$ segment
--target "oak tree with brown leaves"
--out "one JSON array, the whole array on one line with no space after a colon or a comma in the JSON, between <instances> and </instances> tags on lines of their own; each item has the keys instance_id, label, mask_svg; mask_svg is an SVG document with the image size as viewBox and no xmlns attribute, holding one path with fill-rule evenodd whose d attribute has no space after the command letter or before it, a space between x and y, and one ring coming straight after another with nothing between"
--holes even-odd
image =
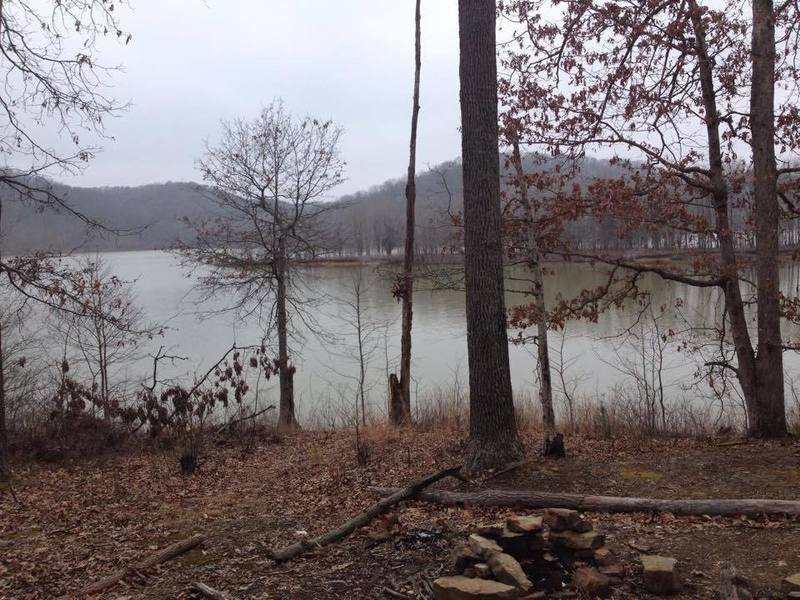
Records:
<instances>
[{"instance_id":1,"label":"oak tree with brown leaves","mask_svg":"<svg viewBox=\"0 0 800 600\"><path fill-rule=\"evenodd\" d=\"M502 53L505 124L542 164L526 174L528 186L538 192L550 219L559 222L590 217L600 222L614 222L620 239L643 230L666 236L677 234L686 241L688 263L642 264L619 253L586 251L560 238L548 250L567 257L600 260L612 266L608 284L561 306L551 318L557 321L570 313L595 319L600 302L620 303L643 292L638 284L645 273L689 285L720 289L724 299L724 318L713 326L719 343L719 356L706 364L711 379L734 375L746 403L749 435L763 437L786 435L782 351L795 346L781 338L781 318L797 318L796 301L785 297L777 285L781 220L796 217L797 168L790 160L798 148L800 116L797 103L798 5L789 1L775 5L769 0L730 0L706 5L694 0L671 2L652 0L596 3L589 0L501 2L502 15L514 24L514 37ZM592 151L613 152L614 175L581 181L581 160ZM734 219L743 220L747 228L734 228Z\"/></svg>"}]
</instances>

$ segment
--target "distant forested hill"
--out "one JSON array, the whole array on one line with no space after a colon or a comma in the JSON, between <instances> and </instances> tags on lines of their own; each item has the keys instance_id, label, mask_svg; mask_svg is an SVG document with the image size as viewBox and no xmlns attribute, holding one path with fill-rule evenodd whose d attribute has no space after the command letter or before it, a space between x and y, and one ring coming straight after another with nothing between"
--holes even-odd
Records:
<instances>
[{"instance_id":1,"label":"distant forested hill","mask_svg":"<svg viewBox=\"0 0 800 600\"><path fill-rule=\"evenodd\" d=\"M2 220L3 252L21 254L36 251L95 251L161 249L173 247L179 240L191 244L194 233L182 220L188 218L194 221L220 213L206 189L194 183L181 182L128 187L79 188L53 184L53 190L76 210L112 228L142 230L135 235L115 236L95 231L87 236L85 224L71 215L55 211L36 212L32 206L5 193ZM405 216L405 178L402 177L332 201L338 210L324 211L325 230L330 238L330 246L342 255L385 255L398 252L403 244ZM451 161L419 172L417 180L417 248L421 254L437 254L447 250L457 238L451 217L461 212L463 204L461 161ZM692 240L678 238L653 229L631 233L620 239L613 222L584 218L568 224L564 231L576 247L601 249L664 249L688 247ZM619 173L608 161L588 158L582 166L581 181L586 182L598 177L611 177ZM733 215L735 229L741 231L746 228L746 211L738 208ZM793 221L791 232L783 232L787 240L800 239L800 221Z\"/></svg>"},{"instance_id":2,"label":"distant forested hill","mask_svg":"<svg viewBox=\"0 0 800 600\"><path fill-rule=\"evenodd\" d=\"M3 207L2 230L4 252L22 254L40 250L51 251L69 251L77 248L86 251L159 249L171 247L180 238L187 238L191 233L180 218L213 214L215 206L195 183L165 183L131 187L78 188L55 184L52 189L73 208L110 228L134 230L144 228L135 235L112 235L96 230L89 233L83 222L62 210L46 210L38 213L31 204L17 199L16 194L6 197Z\"/></svg>"},{"instance_id":3,"label":"distant forested hill","mask_svg":"<svg viewBox=\"0 0 800 600\"><path fill-rule=\"evenodd\" d=\"M219 210L202 187L189 181L131 187L84 188L53 184L53 191L77 211L113 229L143 229L138 234L118 236L96 231L88 232L85 223L62 210L37 212L31 204L6 191L3 206L2 231L4 252L20 254L36 251L95 251L160 249L172 247L178 240L191 243L192 231L182 220L187 217L193 220L215 214ZM383 254L401 245L404 229L405 179L398 179L334 201L341 208L326 213L327 229L341 253ZM450 188L454 210L460 210L462 201L460 162L442 164L433 171L421 173L418 182L419 249L434 248L449 237L447 213L449 199L444 183Z\"/></svg>"}]
</instances>

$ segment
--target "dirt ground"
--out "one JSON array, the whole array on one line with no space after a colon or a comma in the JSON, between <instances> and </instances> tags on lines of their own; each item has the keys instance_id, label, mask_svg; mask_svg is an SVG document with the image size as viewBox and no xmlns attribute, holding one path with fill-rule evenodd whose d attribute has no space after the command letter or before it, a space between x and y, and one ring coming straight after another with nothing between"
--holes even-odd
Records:
<instances>
[{"instance_id":1,"label":"dirt ground","mask_svg":"<svg viewBox=\"0 0 800 600\"><path fill-rule=\"evenodd\" d=\"M195 599L192 582L204 583L241 599L328 598L429 598L429 580L452 571L451 551L476 524L496 522L511 513L506 510L446 507L410 502L395 513L398 518L381 519L345 540L280 566L268 559L268 550L323 531L342 522L373 502L368 485L399 485L441 468L458 464L463 447L462 432L389 431L379 428L369 431L370 451L366 467L357 464L352 432L304 432L285 437L265 436L249 453L233 442L211 446L200 474L189 477L179 475L174 452L139 448L94 459L57 465L18 464L15 490L22 504L16 504L7 493L0 494L0 599L51 599L67 595L178 540L199 532L207 537L201 547L147 572L136 572L98 598ZM484 487L672 498L751 497L798 499L800 483L800 444L796 441L725 444L724 440L664 440L641 442L569 437L567 460L533 459L525 466L484 483ZM800 571L800 522L794 519L681 517L663 514L589 515L628 568L629 574L614 592L614 598L649 598L640 588L637 548L678 558L685 584L679 598L715 598L720 560L730 560L760 598L779 597L780 579ZM474 489L482 485L450 481L438 485L455 489Z\"/></svg>"}]
</instances>

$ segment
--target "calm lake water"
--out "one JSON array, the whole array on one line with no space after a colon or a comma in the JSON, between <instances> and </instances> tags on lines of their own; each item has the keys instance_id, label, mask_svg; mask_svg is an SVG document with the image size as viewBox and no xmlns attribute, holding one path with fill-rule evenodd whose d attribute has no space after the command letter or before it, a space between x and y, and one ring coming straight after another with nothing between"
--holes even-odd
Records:
<instances>
[{"instance_id":1,"label":"calm lake water","mask_svg":"<svg viewBox=\"0 0 800 600\"><path fill-rule=\"evenodd\" d=\"M188 359L161 366L161 376L190 379L207 371L233 344L258 344L263 330L256 317L243 320L232 314L203 315L233 303L235 298L219 298L199 303L194 280L173 255L162 252L121 252L101 255L112 271L125 280L134 280L135 294L149 321L167 325L166 333L152 342L151 352L161 346ZM293 319L298 335L293 343L297 405L301 417L329 420L351 411L355 397L358 362L352 346L355 341L351 311L341 300L353 300L353 282L360 268L353 266L328 266L303 269L303 280L311 291L307 317ZM565 331L551 334L551 350L555 364L564 361L566 386L579 398L607 398L634 383L629 371L642 373L641 353L651 356L659 335L630 338L614 337L626 329L638 334L652 329L652 322L642 318L633 306L605 312L598 323L570 322ZM464 293L459 291L424 289L415 289L413 343L414 394L421 404L440 392L458 386L465 390L467 381ZM363 320L370 329L367 393L373 414L384 413L386 370L394 371L399 362L400 305L391 297L389 279L375 270L374 264L361 267ZM718 292L648 279L643 283L652 293L660 332L685 330L688 323L716 318L721 309ZM700 401L707 399L708 385L691 386L702 355L691 354L669 342L664 350L661 376L668 401ZM546 282L549 304L560 294L567 297L605 282L606 270L583 264L557 264ZM510 347L513 386L519 402L534 401L536 390L535 345ZM145 357L119 371L118 377L146 377L152 370L152 361ZM259 385L259 405L277 403L277 382ZM786 267L783 274L785 288L798 291L797 270ZM790 373L800 365L795 355L786 355ZM524 296L509 292L507 304L525 302ZM508 281L509 286L524 287L524 282ZM556 372L557 389L562 384Z\"/></svg>"}]
</instances>

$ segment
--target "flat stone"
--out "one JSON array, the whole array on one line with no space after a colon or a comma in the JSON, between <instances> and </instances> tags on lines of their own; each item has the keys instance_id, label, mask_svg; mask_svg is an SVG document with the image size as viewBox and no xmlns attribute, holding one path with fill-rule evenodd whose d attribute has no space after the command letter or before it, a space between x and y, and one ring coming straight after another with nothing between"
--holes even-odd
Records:
<instances>
[{"instance_id":1,"label":"flat stone","mask_svg":"<svg viewBox=\"0 0 800 600\"><path fill-rule=\"evenodd\" d=\"M459 576L445 577L434 580L432 585L434 600L518 600L522 593L519 589L497 581Z\"/></svg>"},{"instance_id":2,"label":"flat stone","mask_svg":"<svg viewBox=\"0 0 800 600\"><path fill-rule=\"evenodd\" d=\"M602 546L604 542L604 535L596 531L592 531L580 533L569 531L551 531L549 537L550 540L554 545L569 549L578 551L585 550L594 550Z\"/></svg>"},{"instance_id":3,"label":"flat stone","mask_svg":"<svg viewBox=\"0 0 800 600\"><path fill-rule=\"evenodd\" d=\"M544 521L552 531L563 531L572 530L578 523L581 520L580 515L577 511L568 509L560 509L554 508L545 510Z\"/></svg>"},{"instance_id":4,"label":"flat stone","mask_svg":"<svg viewBox=\"0 0 800 600\"><path fill-rule=\"evenodd\" d=\"M479 563L475 565L475 569L478 574L479 578L487 579L491 579L492 575L491 569L487 563Z\"/></svg>"},{"instance_id":5,"label":"flat stone","mask_svg":"<svg viewBox=\"0 0 800 600\"><path fill-rule=\"evenodd\" d=\"M478 535L494 540L502 536L507 526L503 523L492 523L494 524L483 525L479 526L475 531Z\"/></svg>"},{"instance_id":6,"label":"flat stone","mask_svg":"<svg viewBox=\"0 0 800 600\"><path fill-rule=\"evenodd\" d=\"M487 556L493 553L500 553L504 550L495 541L477 534L471 534L468 539L468 543L471 550L476 554L485 560Z\"/></svg>"},{"instance_id":7,"label":"flat stone","mask_svg":"<svg viewBox=\"0 0 800 600\"><path fill-rule=\"evenodd\" d=\"M794 591L789 593L787 597L790 600L800 600L800 591Z\"/></svg>"},{"instance_id":8,"label":"flat stone","mask_svg":"<svg viewBox=\"0 0 800 600\"><path fill-rule=\"evenodd\" d=\"M505 553L511 554L520 558L526 558L534 551L539 551L543 548L544 542L543 534L538 532L536 533L516 533L506 529L501 536L495 540Z\"/></svg>"},{"instance_id":9,"label":"flat stone","mask_svg":"<svg viewBox=\"0 0 800 600\"><path fill-rule=\"evenodd\" d=\"M599 596L600 597L606 597L610 591L610 582L609 577L590 567L581 567L574 572L572 579L573 585L591 597Z\"/></svg>"},{"instance_id":10,"label":"flat stone","mask_svg":"<svg viewBox=\"0 0 800 600\"><path fill-rule=\"evenodd\" d=\"M787 577L782 581L783 591L787 593L796 592L800 592L800 573L796 573Z\"/></svg>"},{"instance_id":11,"label":"flat stone","mask_svg":"<svg viewBox=\"0 0 800 600\"><path fill-rule=\"evenodd\" d=\"M644 540L632 540L627 543L630 547L639 552L645 554L652 552L653 548L651 544Z\"/></svg>"},{"instance_id":12,"label":"flat stone","mask_svg":"<svg viewBox=\"0 0 800 600\"><path fill-rule=\"evenodd\" d=\"M475 564L483 561L482 556L477 553L468 545L461 545L454 553L453 558L455 571L460 572L464 571L465 569L472 568Z\"/></svg>"},{"instance_id":13,"label":"flat stone","mask_svg":"<svg viewBox=\"0 0 800 600\"><path fill-rule=\"evenodd\" d=\"M593 523L589 520L584 518L579 518L569 530L581 533L590 531L594 529Z\"/></svg>"},{"instance_id":14,"label":"flat stone","mask_svg":"<svg viewBox=\"0 0 800 600\"><path fill-rule=\"evenodd\" d=\"M609 548L605 546L601 546L603 547L598 548L593 551L593 556L595 563L599 566L607 566L617 563L616 558Z\"/></svg>"},{"instance_id":15,"label":"flat stone","mask_svg":"<svg viewBox=\"0 0 800 600\"><path fill-rule=\"evenodd\" d=\"M530 516L522 516L516 515L507 519L506 524L507 529L513 533L524 534L539 533L543 528L543 517L538 515Z\"/></svg>"},{"instance_id":16,"label":"flat stone","mask_svg":"<svg viewBox=\"0 0 800 600\"><path fill-rule=\"evenodd\" d=\"M492 573L490 567L485 563L476 563L463 571L463 576L472 578L491 579L492 577Z\"/></svg>"},{"instance_id":17,"label":"flat stone","mask_svg":"<svg viewBox=\"0 0 800 600\"><path fill-rule=\"evenodd\" d=\"M653 555L642 555L641 560L643 568L643 579L644 587L650 592L659 595L668 595L678 592L680 585L677 569L677 560L673 558Z\"/></svg>"},{"instance_id":18,"label":"flat stone","mask_svg":"<svg viewBox=\"0 0 800 600\"><path fill-rule=\"evenodd\" d=\"M521 589L527 592L534 586L524 572L520 564L513 556L503 553L492 554L487 557L487 563L492 573L498 581Z\"/></svg>"}]
</instances>

